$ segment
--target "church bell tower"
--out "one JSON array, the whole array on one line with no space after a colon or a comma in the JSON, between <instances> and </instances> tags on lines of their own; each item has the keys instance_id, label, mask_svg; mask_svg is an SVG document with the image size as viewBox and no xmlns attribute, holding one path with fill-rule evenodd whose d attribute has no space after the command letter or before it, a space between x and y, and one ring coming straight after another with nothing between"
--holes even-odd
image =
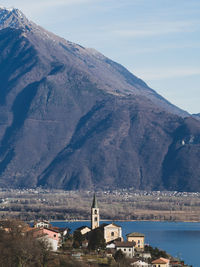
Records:
<instances>
[{"instance_id":1,"label":"church bell tower","mask_svg":"<svg viewBox=\"0 0 200 267\"><path fill-rule=\"evenodd\" d=\"M94 193L93 201L91 209L91 228L92 230L98 227L99 227L99 209L97 203L96 196Z\"/></svg>"}]
</instances>

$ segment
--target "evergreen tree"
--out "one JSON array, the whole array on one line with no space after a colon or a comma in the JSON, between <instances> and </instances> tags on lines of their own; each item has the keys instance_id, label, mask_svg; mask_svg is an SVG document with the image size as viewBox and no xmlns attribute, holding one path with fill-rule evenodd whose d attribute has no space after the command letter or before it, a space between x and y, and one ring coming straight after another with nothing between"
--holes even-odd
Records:
<instances>
[{"instance_id":1,"label":"evergreen tree","mask_svg":"<svg viewBox=\"0 0 200 267\"><path fill-rule=\"evenodd\" d=\"M79 230L75 230L73 236L73 247L76 248L80 248L78 247L82 246L82 242L85 238L84 237Z\"/></svg>"},{"instance_id":2,"label":"evergreen tree","mask_svg":"<svg viewBox=\"0 0 200 267\"><path fill-rule=\"evenodd\" d=\"M97 228L98 229L94 229L90 234L89 239L88 248L92 250L103 249L105 249L106 245L103 232L101 229Z\"/></svg>"},{"instance_id":3,"label":"evergreen tree","mask_svg":"<svg viewBox=\"0 0 200 267\"><path fill-rule=\"evenodd\" d=\"M124 262L125 260L125 256L123 252L122 252L120 248L119 250L117 250L114 256L115 261L118 262Z\"/></svg>"}]
</instances>

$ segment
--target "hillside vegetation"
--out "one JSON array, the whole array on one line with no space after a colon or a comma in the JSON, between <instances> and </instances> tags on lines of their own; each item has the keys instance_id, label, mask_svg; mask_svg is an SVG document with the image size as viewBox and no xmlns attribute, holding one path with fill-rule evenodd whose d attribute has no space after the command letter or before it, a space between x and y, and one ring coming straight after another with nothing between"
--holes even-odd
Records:
<instances>
[{"instance_id":1,"label":"hillside vegetation","mask_svg":"<svg viewBox=\"0 0 200 267\"><path fill-rule=\"evenodd\" d=\"M100 215L101 219L120 220L157 220L180 221L200 221L200 194L196 193L159 192L148 192L142 191L120 190L122 191L104 192L97 192L97 196L100 210ZM28 221L36 219L63 220L90 220L90 215L91 201L93 196L93 192L83 191L65 191L21 190L12 190L8 191L0 191L0 218L17 218Z\"/></svg>"}]
</instances>

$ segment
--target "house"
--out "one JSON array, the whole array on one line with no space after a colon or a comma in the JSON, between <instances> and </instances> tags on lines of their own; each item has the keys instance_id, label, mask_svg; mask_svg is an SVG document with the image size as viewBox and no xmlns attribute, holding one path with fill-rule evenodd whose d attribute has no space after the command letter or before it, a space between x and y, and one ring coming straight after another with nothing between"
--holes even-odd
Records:
<instances>
[{"instance_id":1,"label":"house","mask_svg":"<svg viewBox=\"0 0 200 267\"><path fill-rule=\"evenodd\" d=\"M106 248L107 249L115 249L115 245L114 241L110 241L112 242L107 243Z\"/></svg>"},{"instance_id":2,"label":"house","mask_svg":"<svg viewBox=\"0 0 200 267\"><path fill-rule=\"evenodd\" d=\"M116 241L115 244L115 246L116 250L120 250L124 253L126 257L131 258L135 257L134 256L134 243L132 242L127 242L129 241L123 242Z\"/></svg>"},{"instance_id":3,"label":"house","mask_svg":"<svg viewBox=\"0 0 200 267\"><path fill-rule=\"evenodd\" d=\"M34 222L34 228L42 228L40 227L50 228L51 225L50 225L49 221L47 221L43 220L45 221L40 221Z\"/></svg>"},{"instance_id":4,"label":"house","mask_svg":"<svg viewBox=\"0 0 200 267\"><path fill-rule=\"evenodd\" d=\"M145 260L151 258L151 253L149 252L141 251L137 251L135 255L140 258L145 259Z\"/></svg>"},{"instance_id":5,"label":"house","mask_svg":"<svg viewBox=\"0 0 200 267\"><path fill-rule=\"evenodd\" d=\"M169 261L170 263L169 259L163 258L162 257L153 261L152 262L152 267L169 267Z\"/></svg>"},{"instance_id":6,"label":"house","mask_svg":"<svg viewBox=\"0 0 200 267\"><path fill-rule=\"evenodd\" d=\"M126 235L127 237L127 241L130 242L134 242L136 243L135 248L138 250L144 250L144 241L145 235L141 233L134 232Z\"/></svg>"},{"instance_id":7,"label":"house","mask_svg":"<svg viewBox=\"0 0 200 267\"><path fill-rule=\"evenodd\" d=\"M141 260L139 260L135 261L135 262L130 264L131 266L138 267L148 267L149 265L149 264Z\"/></svg>"},{"instance_id":8,"label":"house","mask_svg":"<svg viewBox=\"0 0 200 267\"><path fill-rule=\"evenodd\" d=\"M170 266L173 267L183 267L184 265L184 263L177 260L178 261L170 261Z\"/></svg>"},{"instance_id":9,"label":"house","mask_svg":"<svg viewBox=\"0 0 200 267\"><path fill-rule=\"evenodd\" d=\"M36 228L38 229L33 229L32 232L33 237L38 238L36 239L42 240L48 243L49 245L53 251L57 251L57 250L61 245L62 244L61 235L57 230L45 228Z\"/></svg>"},{"instance_id":10,"label":"house","mask_svg":"<svg viewBox=\"0 0 200 267\"><path fill-rule=\"evenodd\" d=\"M170 266L173 267L181 267L186 266L183 261L177 260L179 259L175 260L174 259L170 260Z\"/></svg>"}]
</instances>

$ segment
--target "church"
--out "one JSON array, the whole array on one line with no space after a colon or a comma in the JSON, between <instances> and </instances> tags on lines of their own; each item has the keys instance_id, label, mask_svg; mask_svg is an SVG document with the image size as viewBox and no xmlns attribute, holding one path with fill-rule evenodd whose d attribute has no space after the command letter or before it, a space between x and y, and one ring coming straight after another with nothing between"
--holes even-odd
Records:
<instances>
[{"instance_id":1,"label":"church","mask_svg":"<svg viewBox=\"0 0 200 267\"><path fill-rule=\"evenodd\" d=\"M119 241L123 241L122 232L122 228L116 224L114 223L107 224L105 223L100 225L100 217L98 205L95 193L93 199L93 200L91 208L91 230L93 230L97 228L101 229L103 231L104 235L105 242L108 243L115 240Z\"/></svg>"}]
</instances>

